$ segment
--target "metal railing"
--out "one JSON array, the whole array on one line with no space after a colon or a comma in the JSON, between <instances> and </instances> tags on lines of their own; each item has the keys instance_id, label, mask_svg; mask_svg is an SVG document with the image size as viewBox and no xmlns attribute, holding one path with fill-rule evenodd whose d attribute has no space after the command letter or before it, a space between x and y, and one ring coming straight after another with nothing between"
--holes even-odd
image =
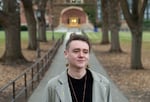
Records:
<instances>
[{"instance_id":1,"label":"metal railing","mask_svg":"<svg viewBox=\"0 0 150 102\"><path fill-rule=\"evenodd\" d=\"M28 97L33 91L37 86L47 70L49 68L53 58L54 58L55 55L60 45L63 43L64 35L59 39L58 39L56 43L54 44L52 48L48 50L48 51L45 55L38 59L37 60L33 65L28 68L17 77L13 80L0 89L0 102L26 102L26 101Z\"/></svg>"}]
</instances>

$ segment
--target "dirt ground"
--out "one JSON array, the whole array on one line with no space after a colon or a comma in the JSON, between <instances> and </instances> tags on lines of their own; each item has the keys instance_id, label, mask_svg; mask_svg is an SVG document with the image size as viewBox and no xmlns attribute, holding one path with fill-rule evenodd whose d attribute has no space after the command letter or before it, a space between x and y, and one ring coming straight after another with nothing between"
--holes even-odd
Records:
<instances>
[{"instance_id":1,"label":"dirt ground","mask_svg":"<svg viewBox=\"0 0 150 102\"><path fill-rule=\"evenodd\" d=\"M2 63L0 63L0 88L4 86L4 85L8 83L12 80L14 79L21 74L21 73L35 62L37 58L37 53L36 51L32 51L27 49L27 45L25 44L23 44L22 47L22 51L24 56L30 63L17 64L13 65L5 65ZM53 43L49 41L50 42L40 43L41 55L41 56L45 54L48 50L49 49L51 48Z\"/></svg>"},{"instance_id":2,"label":"dirt ground","mask_svg":"<svg viewBox=\"0 0 150 102\"><path fill-rule=\"evenodd\" d=\"M145 69L139 70L134 70L130 68L130 46L128 45L121 45L124 52L124 53L117 54L115 53L108 53L109 47L109 45L99 45L94 44L93 47L93 49L97 57L100 62L104 67L108 73L111 78L119 88L130 101L131 102L149 102L150 98L150 73L150 66L149 62L150 60L150 56L149 51L145 50L142 51L142 60L144 68ZM20 74L20 73L33 63L29 63L31 64L9 66L7 65L0 64L0 88ZM26 45L23 45L23 53L26 58L31 61L35 61L36 59L36 52L34 51L30 51L26 49ZM44 54L52 44L51 42L47 42L49 43L44 43L40 44L41 49L42 49L41 53Z\"/></svg>"},{"instance_id":3,"label":"dirt ground","mask_svg":"<svg viewBox=\"0 0 150 102\"><path fill-rule=\"evenodd\" d=\"M110 46L108 45L93 45L93 48L98 59L103 66L104 67L111 78L119 88L129 100L129 102L150 102L150 65L149 60L150 62L150 56L149 52L150 50L146 49L143 49L142 52L142 61L144 68L145 69L138 70L134 70L130 68L130 46L128 45L121 45L122 49L124 52L119 54L113 53L108 53Z\"/></svg>"}]
</instances>

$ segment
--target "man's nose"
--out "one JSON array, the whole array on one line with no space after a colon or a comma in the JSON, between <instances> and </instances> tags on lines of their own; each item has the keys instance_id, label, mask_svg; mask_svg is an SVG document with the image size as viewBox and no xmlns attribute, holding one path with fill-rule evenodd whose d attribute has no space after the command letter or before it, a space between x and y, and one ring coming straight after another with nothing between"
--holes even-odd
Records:
<instances>
[{"instance_id":1,"label":"man's nose","mask_svg":"<svg viewBox=\"0 0 150 102\"><path fill-rule=\"evenodd\" d=\"M80 57L83 57L84 55L83 51L82 53L81 51L79 54Z\"/></svg>"}]
</instances>

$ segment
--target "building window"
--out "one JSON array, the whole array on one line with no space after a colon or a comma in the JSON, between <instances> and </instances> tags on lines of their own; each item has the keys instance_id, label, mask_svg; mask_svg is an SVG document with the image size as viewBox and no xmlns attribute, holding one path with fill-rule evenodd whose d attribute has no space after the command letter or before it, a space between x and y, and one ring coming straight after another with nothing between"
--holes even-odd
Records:
<instances>
[{"instance_id":1,"label":"building window","mask_svg":"<svg viewBox=\"0 0 150 102\"><path fill-rule=\"evenodd\" d=\"M83 4L84 2L84 0L65 0L65 3L76 4Z\"/></svg>"},{"instance_id":2,"label":"building window","mask_svg":"<svg viewBox=\"0 0 150 102\"><path fill-rule=\"evenodd\" d=\"M77 1L75 0L71 0L71 3L75 3Z\"/></svg>"},{"instance_id":3,"label":"building window","mask_svg":"<svg viewBox=\"0 0 150 102\"><path fill-rule=\"evenodd\" d=\"M78 4L83 3L83 0L70 0L70 3Z\"/></svg>"}]
</instances>

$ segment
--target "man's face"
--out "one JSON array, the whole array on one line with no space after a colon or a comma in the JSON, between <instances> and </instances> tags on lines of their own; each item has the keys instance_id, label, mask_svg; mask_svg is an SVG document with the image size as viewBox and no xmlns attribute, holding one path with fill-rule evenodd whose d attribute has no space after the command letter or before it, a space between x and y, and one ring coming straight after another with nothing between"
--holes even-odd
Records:
<instances>
[{"instance_id":1,"label":"man's face","mask_svg":"<svg viewBox=\"0 0 150 102\"><path fill-rule=\"evenodd\" d=\"M86 68L87 65L89 60L89 47L87 43L83 41L77 40L72 41L69 45L69 47L65 52L65 57L66 57L68 61L69 67L76 68Z\"/></svg>"}]
</instances>

